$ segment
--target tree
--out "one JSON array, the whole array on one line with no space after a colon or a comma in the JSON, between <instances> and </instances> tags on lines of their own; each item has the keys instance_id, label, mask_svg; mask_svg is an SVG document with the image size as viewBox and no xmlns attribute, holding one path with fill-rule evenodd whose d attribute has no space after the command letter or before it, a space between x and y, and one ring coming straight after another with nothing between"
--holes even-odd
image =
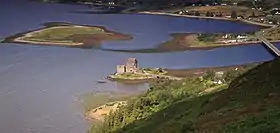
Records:
<instances>
[{"instance_id":1,"label":"tree","mask_svg":"<svg viewBox=\"0 0 280 133\"><path fill-rule=\"evenodd\" d=\"M272 22L274 24L278 24L278 21L275 19L273 19Z\"/></svg>"},{"instance_id":2,"label":"tree","mask_svg":"<svg viewBox=\"0 0 280 133\"><path fill-rule=\"evenodd\" d=\"M238 16L236 11L232 11L231 16L231 18L236 19L237 19Z\"/></svg>"},{"instance_id":3,"label":"tree","mask_svg":"<svg viewBox=\"0 0 280 133\"><path fill-rule=\"evenodd\" d=\"M252 17L256 17L255 13L254 12L253 10L251 18Z\"/></svg>"},{"instance_id":4,"label":"tree","mask_svg":"<svg viewBox=\"0 0 280 133\"><path fill-rule=\"evenodd\" d=\"M212 11L210 14L210 17L214 17L214 15Z\"/></svg>"},{"instance_id":5,"label":"tree","mask_svg":"<svg viewBox=\"0 0 280 133\"><path fill-rule=\"evenodd\" d=\"M209 17L210 16L210 12L208 11L207 10L206 16Z\"/></svg>"},{"instance_id":6,"label":"tree","mask_svg":"<svg viewBox=\"0 0 280 133\"><path fill-rule=\"evenodd\" d=\"M195 13L195 16L200 16L200 14L197 10Z\"/></svg>"},{"instance_id":7,"label":"tree","mask_svg":"<svg viewBox=\"0 0 280 133\"><path fill-rule=\"evenodd\" d=\"M163 69L162 68L158 68L158 72L162 73L163 71Z\"/></svg>"},{"instance_id":8,"label":"tree","mask_svg":"<svg viewBox=\"0 0 280 133\"><path fill-rule=\"evenodd\" d=\"M215 76L215 72L213 71L208 71L204 74L203 79L208 79L213 80Z\"/></svg>"},{"instance_id":9,"label":"tree","mask_svg":"<svg viewBox=\"0 0 280 133\"><path fill-rule=\"evenodd\" d=\"M226 72L223 76L224 80L228 83L229 83L240 75L241 75L241 72L240 71L230 70Z\"/></svg>"}]
</instances>

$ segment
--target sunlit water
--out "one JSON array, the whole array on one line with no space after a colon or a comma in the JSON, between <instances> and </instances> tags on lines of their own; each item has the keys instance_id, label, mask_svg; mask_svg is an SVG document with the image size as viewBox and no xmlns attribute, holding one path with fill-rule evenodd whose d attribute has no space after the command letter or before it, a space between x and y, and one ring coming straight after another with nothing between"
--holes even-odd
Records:
<instances>
[{"instance_id":1,"label":"sunlit water","mask_svg":"<svg viewBox=\"0 0 280 133\"><path fill-rule=\"evenodd\" d=\"M144 90L148 87L145 85L124 85L115 83L97 84L95 81L103 78L109 74L114 72L116 65L122 63L126 58L135 57L139 60L139 66L144 67L181 68L191 68L198 67L242 64L250 62L263 61L272 59L274 57L261 45L238 46L227 48L222 48L206 51L190 51L174 53L142 54L136 54L107 52L91 49L79 49L59 47L47 47L31 45L13 44L0 44L0 133L83 133L87 131L89 125L83 117L83 111L81 106L77 101L77 96L93 91L102 91L135 92ZM172 17L147 15L111 14L104 15L100 14L76 14L71 12L78 10L82 10L88 7L75 5L48 4L44 3L28 2L21 0L8 1L0 4L0 37L5 37L29 30L33 30L39 28L46 22L68 22L80 24L101 25L105 26L109 29L119 32L133 35L134 40L130 41L112 42L105 42L103 48L122 49L127 49L150 48L160 43L169 39L169 33L186 32L232 32L255 31L258 27L246 24L223 21L211 21Z\"/></svg>"}]
</instances>

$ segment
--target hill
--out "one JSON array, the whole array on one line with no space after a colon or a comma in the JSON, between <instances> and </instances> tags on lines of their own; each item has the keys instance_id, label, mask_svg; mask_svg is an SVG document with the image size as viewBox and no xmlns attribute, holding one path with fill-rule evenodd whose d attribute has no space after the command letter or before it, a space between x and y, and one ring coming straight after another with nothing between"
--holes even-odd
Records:
<instances>
[{"instance_id":1,"label":"hill","mask_svg":"<svg viewBox=\"0 0 280 133\"><path fill-rule=\"evenodd\" d=\"M239 133L243 132L250 133L261 133L266 132L273 133L280 132L280 81L280 71L278 70L280 65L280 57L271 61L266 62L249 70L242 70L225 74L226 84L217 85L209 82L212 77L208 75L203 78L188 78L182 81L172 81L164 79L160 79L155 81L147 92L128 101L127 105L122 107L118 110L110 113L102 124L93 126L90 133L195 133Z\"/></svg>"}]
</instances>

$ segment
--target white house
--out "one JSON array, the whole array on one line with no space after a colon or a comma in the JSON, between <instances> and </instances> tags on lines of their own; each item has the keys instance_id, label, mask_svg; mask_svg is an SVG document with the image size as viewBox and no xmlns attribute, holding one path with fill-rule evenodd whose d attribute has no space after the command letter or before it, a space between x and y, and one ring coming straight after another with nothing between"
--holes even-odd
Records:
<instances>
[{"instance_id":1,"label":"white house","mask_svg":"<svg viewBox=\"0 0 280 133\"><path fill-rule=\"evenodd\" d=\"M244 39L248 37L246 36L238 35L237 38L238 39Z\"/></svg>"},{"instance_id":2,"label":"white house","mask_svg":"<svg viewBox=\"0 0 280 133\"><path fill-rule=\"evenodd\" d=\"M222 84L222 81L220 80L212 82L215 84L220 84L218 85Z\"/></svg>"},{"instance_id":3,"label":"white house","mask_svg":"<svg viewBox=\"0 0 280 133\"><path fill-rule=\"evenodd\" d=\"M228 35L227 33L226 35L222 37L222 38L226 39L230 37L229 33Z\"/></svg>"},{"instance_id":4,"label":"white house","mask_svg":"<svg viewBox=\"0 0 280 133\"><path fill-rule=\"evenodd\" d=\"M110 2L107 4L111 5L115 5L115 2Z\"/></svg>"},{"instance_id":5,"label":"white house","mask_svg":"<svg viewBox=\"0 0 280 133\"><path fill-rule=\"evenodd\" d=\"M180 15L183 14L183 11L180 11L179 13Z\"/></svg>"}]
</instances>

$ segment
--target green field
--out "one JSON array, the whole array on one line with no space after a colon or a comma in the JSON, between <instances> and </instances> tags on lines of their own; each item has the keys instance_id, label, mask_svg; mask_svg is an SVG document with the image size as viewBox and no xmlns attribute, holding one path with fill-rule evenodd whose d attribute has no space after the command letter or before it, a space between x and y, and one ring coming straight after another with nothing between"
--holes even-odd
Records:
<instances>
[{"instance_id":1,"label":"green field","mask_svg":"<svg viewBox=\"0 0 280 133\"><path fill-rule=\"evenodd\" d=\"M150 78L150 76L149 75L134 73L121 73L123 74L118 74L113 76L114 78L121 79L131 79L146 78Z\"/></svg>"},{"instance_id":2,"label":"green field","mask_svg":"<svg viewBox=\"0 0 280 133\"><path fill-rule=\"evenodd\" d=\"M25 36L24 40L38 41L49 42L73 42L73 40L71 40L71 37L78 34L81 35L101 34L108 34L103 29L96 27L77 26L59 26L57 27L53 27L44 29L37 31L32 32L27 36Z\"/></svg>"}]
</instances>

